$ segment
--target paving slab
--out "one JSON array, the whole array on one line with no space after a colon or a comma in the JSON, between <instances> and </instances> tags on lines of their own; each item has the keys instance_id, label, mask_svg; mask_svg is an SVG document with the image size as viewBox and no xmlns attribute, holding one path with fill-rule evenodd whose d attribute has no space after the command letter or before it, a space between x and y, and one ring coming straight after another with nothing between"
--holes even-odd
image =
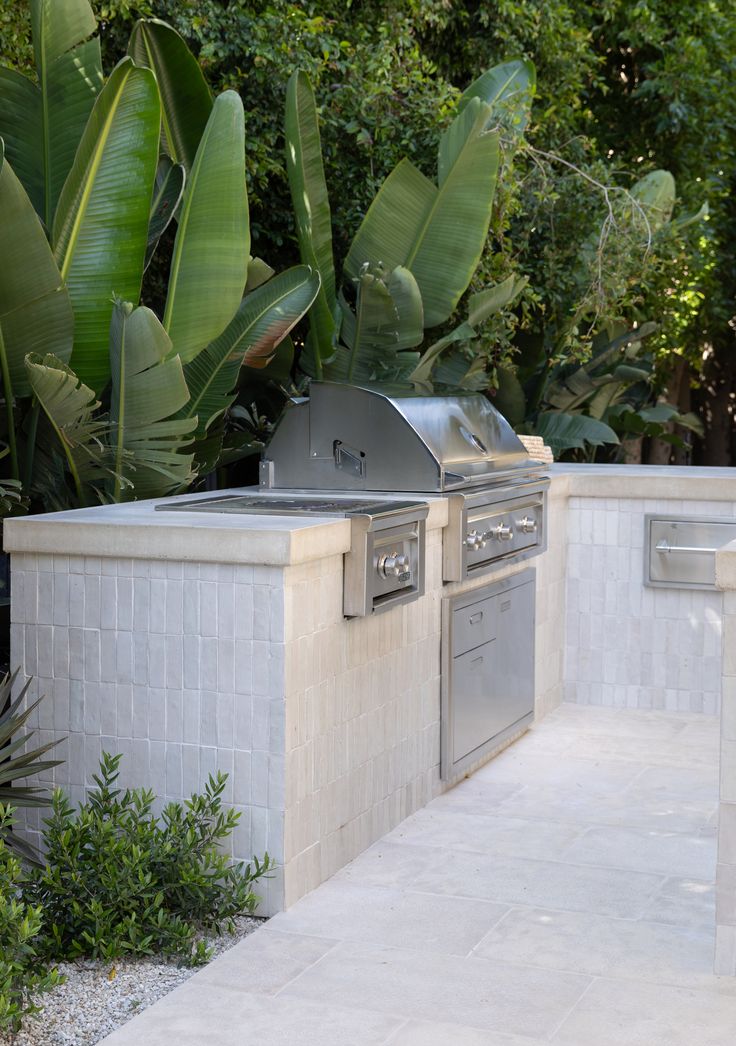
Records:
<instances>
[{"instance_id":1,"label":"paving slab","mask_svg":"<svg viewBox=\"0 0 736 1046\"><path fill-rule=\"evenodd\" d=\"M328 881L103 1041L109 1046L490 1046L721 1046L733 1040L736 1023L736 979L713 976L715 850L713 832L718 760L717 724L695 715L603 709L565 705L481 770L403 823Z\"/></svg>"}]
</instances>

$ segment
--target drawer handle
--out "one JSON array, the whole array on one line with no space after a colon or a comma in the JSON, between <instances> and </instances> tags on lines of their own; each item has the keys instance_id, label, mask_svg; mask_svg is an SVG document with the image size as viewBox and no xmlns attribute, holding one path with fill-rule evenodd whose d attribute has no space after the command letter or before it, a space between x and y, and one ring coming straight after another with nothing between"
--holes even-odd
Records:
<instances>
[{"instance_id":1,"label":"drawer handle","mask_svg":"<svg viewBox=\"0 0 736 1046\"><path fill-rule=\"evenodd\" d=\"M501 612L508 611L511 607L511 599L505 601L500 604L500 608Z\"/></svg>"},{"instance_id":2,"label":"drawer handle","mask_svg":"<svg viewBox=\"0 0 736 1046\"><path fill-rule=\"evenodd\" d=\"M714 554L720 550L717 548L697 547L675 546L670 546L666 541L662 541L655 546L656 551L663 554L678 553L683 553Z\"/></svg>"},{"instance_id":3,"label":"drawer handle","mask_svg":"<svg viewBox=\"0 0 736 1046\"><path fill-rule=\"evenodd\" d=\"M471 666L476 666L482 664L484 660L484 656L478 656L471 661Z\"/></svg>"},{"instance_id":4,"label":"drawer handle","mask_svg":"<svg viewBox=\"0 0 736 1046\"><path fill-rule=\"evenodd\" d=\"M479 611L469 617L469 622L472 625L479 623L483 617L483 611Z\"/></svg>"}]
</instances>

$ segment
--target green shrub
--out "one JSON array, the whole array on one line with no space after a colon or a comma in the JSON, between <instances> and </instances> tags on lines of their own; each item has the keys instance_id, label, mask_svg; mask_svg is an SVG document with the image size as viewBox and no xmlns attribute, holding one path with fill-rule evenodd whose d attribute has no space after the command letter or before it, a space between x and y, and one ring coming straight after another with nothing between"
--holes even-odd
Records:
<instances>
[{"instance_id":1,"label":"green shrub","mask_svg":"<svg viewBox=\"0 0 736 1046\"><path fill-rule=\"evenodd\" d=\"M197 930L231 928L233 916L254 912L258 899L251 889L252 883L272 867L268 855L247 865L233 864L216 846L230 835L239 818L238 812L221 808L226 775L210 778L203 794L193 795L188 802L167 804L159 819L152 812L153 792L142 789L120 791L116 787L121 757L104 754L89 798L76 812L60 789L54 793L51 817L45 821L46 868L32 872L29 893L44 910L44 954L74 959L83 956L111 960L124 955L165 954L195 965L207 961L210 953L203 941L196 939Z\"/></svg>"},{"instance_id":2,"label":"green shrub","mask_svg":"<svg viewBox=\"0 0 736 1046\"><path fill-rule=\"evenodd\" d=\"M39 961L36 946L42 923L42 914L39 907L27 904L21 897L24 876L19 861L6 845L5 839L13 823L11 808L0 805L0 1033L12 1033L19 1030L23 1017L39 1011L31 996L46 992L62 980L57 971L48 971Z\"/></svg>"}]
</instances>

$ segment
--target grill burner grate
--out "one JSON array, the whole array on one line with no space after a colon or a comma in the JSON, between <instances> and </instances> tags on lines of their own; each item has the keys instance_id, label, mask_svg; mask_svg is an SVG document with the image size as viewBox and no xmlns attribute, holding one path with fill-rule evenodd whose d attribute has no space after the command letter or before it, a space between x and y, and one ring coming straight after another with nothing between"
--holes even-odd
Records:
<instances>
[{"instance_id":1,"label":"grill burner grate","mask_svg":"<svg viewBox=\"0 0 736 1046\"><path fill-rule=\"evenodd\" d=\"M275 515L311 515L347 517L360 514L375 516L414 507L418 502L391 500L381 500L297 497L228 495L180 503L170 503L156 506L157 511L208 512Z\"/></svg>"}]
</instances>

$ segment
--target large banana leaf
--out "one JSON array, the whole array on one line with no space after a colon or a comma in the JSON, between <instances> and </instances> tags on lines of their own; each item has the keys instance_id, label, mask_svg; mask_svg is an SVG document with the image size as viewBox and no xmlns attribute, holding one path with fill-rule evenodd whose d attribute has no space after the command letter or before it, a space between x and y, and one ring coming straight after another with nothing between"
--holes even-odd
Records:
<instances>
[{"instance_id":1,"label":"large banana leaf","mask_svg":"<svg viewBox=\"0 0 736 1046\"><path fill-rule=\"evenodd\" d=\"M485 365L485 361L481 356L470 357L463 352L461 347L441 358L432 373L432 383L434 387L440 386L455 390L460 389L468 391L484 391L488 386L488 376Z\"/></svg>"},{"instance_id":2,"label":"large banana leaf","mask_svg":"<svg viewBox=\"0 0 736 1046\"><path fill-rule=\"evenodd\" d=\"M477 78L464 92L458 104L458 108L461 113L474 98L479 98L491 107L494 120L502 123L517 136L523 134L528 122L532 100L536 84L536 72L533 63L526 59L514 59L490 69Z\"/></svg>"},{"instance_id":3,"label":"large banana leaf","mask_svg":"<svg viewBox=\"0 0 736 1046\"><path fill-rule=\"evenodd\" d=\"M370 269L382 265L388 272L401 265L412 272L419 286L424 307L424 326L431 327L443 322L451 315L472 277L486 241L490 220L498 166L498 137L496 132L485 130L491 109L477 98L468 102L469 117L463 114L465 135L455 141L450 162L443 164L439 188L406 159L401 161L383 184L367 213L349 250L344 269L350 277L357 278L367 263Z\"/></svg>"},{"instance_id":4,"label":"large banana leaf","mask_svg":"<svg viewBox=\"0 0 736 1046\"><path fill-rule=\"evenodd\" d=\"M654 170L635 183L630 191L635 200L642 206L646 214L651 229L655 231L668 222L672 214L676 197L676 190L675 179L668 170Z\"/></svg>"},{"instance_id":5,"label":"large banana leaf","mask_svg":"<svg viewBox=\"0 0 736 1046\"><path fill-rule=\"evenodd\" d=\"M322 377L322 363L332 355L337 334L338 322L330 208L322 160L321 144L315 100L311 84L306 73L297 70L291 77L287 86L285 125L287 170L296 220L298 238L302 262L319 272L321 282L320 289L311 311L309 342L310 355L314 362L315 376Z\"/></svg>"},{"instance_id":6,"label":"large banana leaf","mask_svg":"<svg viewBox=\"0 0 736 1046\"><path fill-rule=\"evenodd\" d=\"M584 449L586 445L596 447L605 444L618 444L619 440L615 432L607 425L599 420L580 414L570 414L554 412L547 412L539 415L535 427L536 434L542 437L556 455L571 449Z\"/></svg>"},{"instance_id":7,"label":"large banana leaf","mask_svg":"<svg viewBox=\"0 0 736 1046\"><path fill-rule=\"evenodd\" d=\"M117 476L113 496L116 501L123 496L139 499L165 495L192 480L192 455L179 453L196 425L195 419L172 419L173 415L189 401L189 393L179 356L171 356L171 342L155 314L146 307L134 308L130 303L116 301L111 322L110 347L112 380L110 409L111 441L115 448L114 470ZM126 478L130 485L124 486Z\"/></svg>"},{"instance_id":8,"label":"large banana leaf","mask_svg":"<svg viewBox=\"0 0 736 1046\"><path fill-rule=\"evenodd\" d=\"M476 326L486 320L489 316L506 308L515 300L528 284L528 277L518 277L512 274L500 283L485 289L470 296L468 300L468 321L472 326Z\"/></svg>"},{"instance_id":9,"label":"large banana leaf","mask_svg":"<svg viewBox=\"0 0 736 1046\"><path fill-rule=\"evenodd\" d=\"M404 351L419 344L423 337L423 314L421 296L416 281L409 270L399 267L387 276L365 271L356 282L356 309L354 314L344 298L341 303L343 319L342 335L346 348L340 346L334 356L325 366L324 376L331 380L346 381L396 381L405 379L416 364L419 355Z\"/></svg>"},{"instance_id":10,"label":"large banana leaf","mask_svg":"<svg viewBox=\"0 0 736 1046\"><path fill-rule=\"evenodd\" d=\"M580 408L596 391L603 384L617 380L609 374L595 376L604 368L608 367L625 353L627 358L635 357L641 347L641 343L658 329L658 325L649 320L638 328L623 330L610 340L602 333L594 339L593 348L594 354L592 358L580 367L549 382L545 395L546 401L560 410L573 411ZM634 375L630 384L639 378Z\"/></svg>"},{"instance_id":11,"label":"large banana leaf","mask_svg":"<svg viewBox=\"0 0 736 1046\"><path fill-rule=\"evenodd\" d=\"M217 98L200 142L188 180L180 210L163 323L182 362L189 362L223 331L239 307L246 283L250 241L245 174L243 105L235 91L226 91Z\"/></svg>"},{"instance_id":12,"label":"large banana leaf","mask_svg":"<svg viewBox=\"0 0 736 1046\"><path fill-rule=\"evenodd\" d=\"M514 428L521 426L525 419L527 411L526 397L521 383L513 366L508 365L496 367L496 389L493 404Z\"/></svg>"},{"instance_id":13,"label":"large banana leaf","mask_svg":"<svg viewBox=\"0 0 736 1046\"><path fill-rule=\"evenodd\" d=\"M468 318L445 335L426 350L411 375L411 381L427 383L433 377L448 385L449 372L444 372L444 377L433 375L433 370L440 365L440 359L450 346L458 346L473 340L478 337L477 327L493 314L509 306L525 287L529 281L526 277L520 278L512 275L500 283L468 296ZM452 373L456 374L461 365L462 356L458 356L452 366ZM477 386L479 378L479 370L476 366L472 372L473 387Z\"/></svg>"},{"instance_id":14,"label":"large banana leaf","mask_svg":"<svg viewBox=\"0 0 736 1046\"><path fill-rule=\"evenodd\" d=\"M128 46L128 53L138 64L153 69L158 83L163 107L163 127L167 151L173 160L190 170L193 166L197 149L212 109L213 99L198 62L178 32L166 23L157 19L145 19L137 22L133 29Z\"/></svg>"},{"instance_id":15,"label":"large banana leaf","mask_svg":"<svg viewBox=\"0 0 736 1046\"><path fill-rule=\"evenodd\" d=\"M55 208L97 93L103 87L99 39L86 40L96 29L96 21L88 0L31 0L34 51L38 85L18 73L8 69L0 69L0 133L5 138L8 156L34 205L47 227L51 228Z\"/></svg>"},{"instance_id":16,"label":"large banana leaf","mask_svg":"<svg viewBox=\"0 0 736 1046\"><path fill-rule=\"evenodd\" d=\"M148 267L161 237L173 219L183 194L186 175L184 165L173 163L168 156L162 155L159 160L150 212L145 262L146 269Z\"/></svg>"},{"instance_id":17,"label":"large banana leaf","mask_svg":"<svg viewBox=\"0 0 736 1046\"><path fill-rule=\"evenodd\" d=\"M150 70L137 68L128 57L117 65L95 103L59 201L53 228L54 254L70 293L75 315L75 333L72 363L80 378L100 392L110 377L107 347L113 294L130 301L138 302L145 259L151 198L157 164L160 123L160 104L155 79Z\"/></svg>"},{"instance_id":18,"label":"large banana leaf","mask_svg":"<svg viewBox=\"0 0 736 1046\"><path fill-rule=\"evenodd\" d=\"M0 267L0 348L5 399L11 405L15 397L29 395L31 390L24 363L27 352L51 352L66 362L71 357L74 321L70 300L38 217L26 193L3 154L3 144L0 138L0 227L2 231L2 263Z\"/></svg>"},{"instance_id":19,"label":"large banana leaf","mask_svg":"<svg viewBox=\"0 0 736 1046\"><path fill-rule=\"evenodd\" d=\"M185 367L185 377L192 397L179 416L198 419L196 434L202 438L213 421L225 411L235 398L233 394L241 366L265 367L279 344L310 307L319 289L319 275L305 266L297 266L275 277L246 297L227 328L202 352Z\"/></svg>"},{"instance_id":20,"label":"large banana leaf","mask_svg":"<svg viewBox=\"0 0 736 1046\"><path fill-rule=\"evenodd\" d=\"M80 382L77 376L62 362L52 355L29 354L26 361L30 384L56 436L71 475L79 504L86 505L92 487L100 497L99 486L116 480L111 450L104 442L108 432L107 423L94 417L100 405L93 390Z\"/></svg>"}]
</instances>

